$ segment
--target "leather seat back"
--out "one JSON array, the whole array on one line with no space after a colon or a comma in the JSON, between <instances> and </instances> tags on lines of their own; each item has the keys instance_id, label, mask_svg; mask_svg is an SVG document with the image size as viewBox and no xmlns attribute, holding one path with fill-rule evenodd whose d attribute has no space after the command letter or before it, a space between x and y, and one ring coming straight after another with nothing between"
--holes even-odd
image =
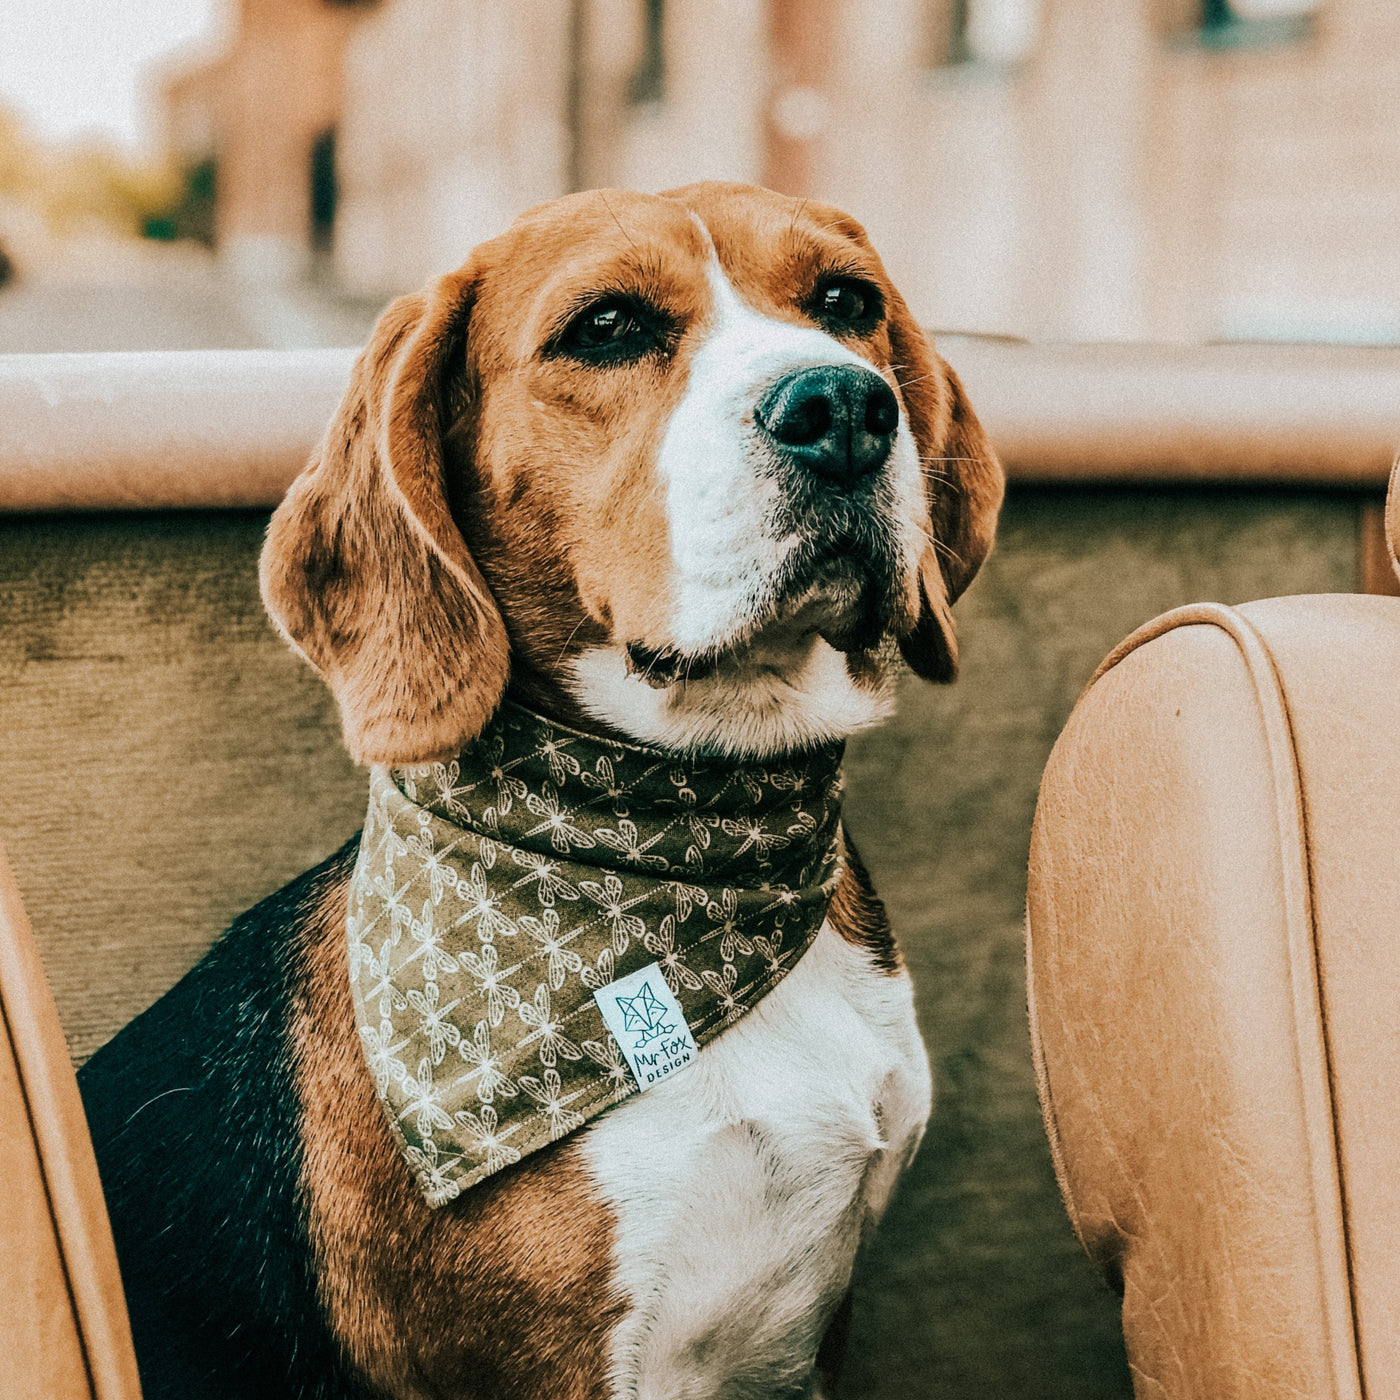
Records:
<instances>
[{"instance_id":1,"label":"leather seat back","mask_svg":"<svg viewBox=\"0 0 1400 1400\"><path fill-rule=\"evenodd\" d=\"M1081 1241L1123 1291L1123 1326L1140 1398L1400 1397L1400 724L1400 598L1324 595L1177 609L1138 631L1109 656L1079 702L1046 767L1033 833L1028 906L1029 1000L1042 1104L1064 1198Z\"/></svg>"}]
</instances>

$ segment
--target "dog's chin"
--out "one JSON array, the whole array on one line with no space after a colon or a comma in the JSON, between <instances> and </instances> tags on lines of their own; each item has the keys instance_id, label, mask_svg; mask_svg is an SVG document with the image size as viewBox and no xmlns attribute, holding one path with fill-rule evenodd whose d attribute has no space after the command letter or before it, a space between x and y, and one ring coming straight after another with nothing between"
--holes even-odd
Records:
<instances>
[{"instance_id":1,"label":"dog's chin","mask_svg":"<svg viewBox=\"0 0 1400 1400\"><path fill-rule=\"evenodd\" d=\"M777 672L806 659L816 638L848 657L876 657L892 646L893 605L888 592L869 569L843 558L815 571L805 580L794 580L765 606L730 629L723 641L707 647L688 649L667 645L657 647L634 641L624 644L627 672L656 689L705 680L719 673L757 669Z\"/></svg>"},{"instance_id":2,"label":"dog's chin","mask_svg":"<svg viewBox=\"0 0 1400 1400\"><path fill-rule=\"evenodd\" d=\"M884 719L893 708L893 680L899 665L890 604L865 571L846 569L831 571L792 590L743 626L728 629L725 643L701 649L617 642L588 649L575 659L572 692L582 711L637 739L673 748L759 756L841 739Z\"/></svg>"}]
</instances>

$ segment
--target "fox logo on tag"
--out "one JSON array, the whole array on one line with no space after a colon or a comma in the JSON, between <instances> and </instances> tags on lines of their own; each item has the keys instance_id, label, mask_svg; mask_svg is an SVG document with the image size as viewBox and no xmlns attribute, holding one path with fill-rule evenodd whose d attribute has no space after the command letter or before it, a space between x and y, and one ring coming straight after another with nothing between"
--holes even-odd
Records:
<instances>
[{"instance_id":1,"label":"fox logo on tag","mask_svg":"<svg viewBox=\"0 0 1400 1400\"><path fill-rule=\"evenodd\" d=\"M623 1015L625 1029L637 1037L635 1044L639 1046L648 1044L657 1037L674 1033L675 1025L668 1019L665 1006L654 994L649 980L644 982L635 997L616 997L616 1003Z\"/></svg>"},{"instance_id":2,"label":"fox logo on tag","mask_svg":"<svg viewBox=\"0 0 1400 1400\"><path fill-rule=\"evenodd\" d=\"M667 985L656 962L651 964L594 992L594 999L604 1020L616 1040L640 1089L644 1090L692 1064L699 1051L678 1002Z\"/></svg>"}]
</instances>

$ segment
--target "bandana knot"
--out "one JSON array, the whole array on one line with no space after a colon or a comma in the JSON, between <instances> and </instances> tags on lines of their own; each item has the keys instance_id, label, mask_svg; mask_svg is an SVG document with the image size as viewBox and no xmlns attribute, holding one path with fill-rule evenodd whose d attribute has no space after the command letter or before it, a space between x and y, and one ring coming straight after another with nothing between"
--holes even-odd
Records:
<instances>
[{"instance_id":1,"label":"bandana knot","mask_svg":"<svg viewBox=\"0 0 1400 1400\"><path fill-rule=\"evenodd\" d=\"M698 1050L760 1001L810 947L826 914L836 873L842 746L837 743L761 761L682 755L573 731L507 700L479 737L451 762L372 772L369 805L348 903L349 975L361 1043L388 1122L430 1205L441 1204L692 1061Z\"/></svg>"}]
</instances>

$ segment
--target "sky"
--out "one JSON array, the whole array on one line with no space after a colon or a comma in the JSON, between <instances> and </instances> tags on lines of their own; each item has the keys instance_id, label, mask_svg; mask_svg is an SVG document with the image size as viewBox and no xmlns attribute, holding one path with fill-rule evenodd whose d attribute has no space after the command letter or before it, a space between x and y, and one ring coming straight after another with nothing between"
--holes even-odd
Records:
<instances>
[{"instance_id":1,"label":"sky","mask_svg":"<svg viewBox=\"0 0 1400 1400\"><path fill-rule=\"evenodd\" d=\"M78 137L100 136L134 153L151 151L159 140L158 120L147 89L151 72L183 52L215 51L225 33L228 20L226 0L0 0L0 103L18 112L41 139L63 142Z\"/></svg>"}]
</instances>

